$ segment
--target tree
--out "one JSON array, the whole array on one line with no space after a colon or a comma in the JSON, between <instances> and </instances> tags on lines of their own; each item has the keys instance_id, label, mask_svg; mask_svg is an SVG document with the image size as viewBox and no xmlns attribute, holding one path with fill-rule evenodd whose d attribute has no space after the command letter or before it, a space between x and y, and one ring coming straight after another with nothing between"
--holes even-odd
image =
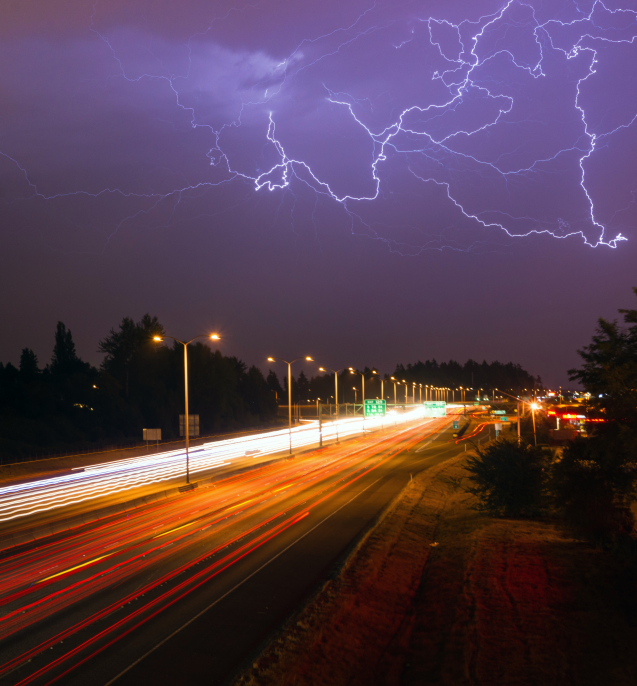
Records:
<instances>
[{"instance_id":1,"label":"tree","mask_svg":"<svg viewBox=\"0 0 637 686\"><path fill-rule=\"evenodd\" d=\"M605 546L613 546L632 535L635 523L631 508L637 500L637 363L637 310L618 310L624 317L625 327L601 318L591 343L578 352L583 361L581 368L569 370L571 380L579 381L590 395L589 410L605 421L596 425L589 438L578 440L566 446L561 460L553 469L553 487L555 504L575 532Z\"/></svg>"},{"instance_id":2,"label":"tree","mask_svg":"<svg viewBox=\"0 0 637 686\"><path fill-rule=\"evenodd\" d=\"M530 517L540 515L546 507L545 487L548 479L548 469L553 459L553 452L547 449L501 438L481 449L477 448L477 456L468 458L465 468L469 475L470 486L466 490L478 498L477 510L501 517Z\"/></svg>"},{"instance_id":3,"label":"tree","mask_svg":"<svg viewBox=\"0 0 637 686\"><path fill-rule=\"evenodd\" d=\"M287 400L283 398L283 390L276 374L273 370L269 370L266 380L268 387L272 393L279 403L283 402L287 402Z\"/></svg>"},{"instance_id":4,"label":"tree","mask_svg":"<svg viewBox=\"0 0 637 686\"><path fill-rule=\"evenodd\" d=\"M84 363L78 358L73 340L71 331L66 329L65 325L61 322L58 322L55 334L55 341L51 365L51 370L53 374L60 375L70 375L84 368Z\"/></svg>"},{"instance_id":5,"label":"tree","mask_svg":"<svg viewBox=\"0 0 637 686\"><path fill-rule=\"evenodd\" d=\"M99 342L98 350L106 355L101 367L119 381L123 386L127 399L130 395L130 381L131 369L137 357L152 346L153 336L160 336L164 334L164 330L157 317L152 317L146 313L138 323L128 317L124 317L117 331L111 329L109 335Z\"/></svg>"},{"instance_id":6,"label":"tree","mask_svg":"<svg viewBox=\"0 0 637 686\"><path fill-rule=\"evenodd\" d=\"M578 351L584 362L581 368L568 370L571 380L579 381L591 395L590 406L617 429L623 427L630 427L633 431L637 429L637 310L618 310L624 317L624 323L631 326L622 329L616 321L610 322L602 318L598 319L598 327L591 344ZM637 294L637 287L632 290Z\"/></svg>"},{"instance_id":7,"label":"tree","mask_svg":"<svg viewBox=\"0 0 637 686\"><path fill-rule=\"evenodd\" d=\"M19 369L22 377L26 380L31 381L35 379L39 373L38 360L33 350L28 348L24 348L21 353Z\"/></svg>"}]
</instances>

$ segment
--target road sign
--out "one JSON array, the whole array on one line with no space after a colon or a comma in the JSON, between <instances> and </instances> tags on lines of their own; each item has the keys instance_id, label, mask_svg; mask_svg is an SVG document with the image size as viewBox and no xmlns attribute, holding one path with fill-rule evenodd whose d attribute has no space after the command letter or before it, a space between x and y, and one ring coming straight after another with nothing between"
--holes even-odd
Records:
<instances>
[{"instance_id":1,"label":"road sign","mask_svg":"<svg viewBox=\"0 0 637 686\"><path fill-rule=\"evenodd\" d=\"M442 401L427 401L422 403L425 411L424 416L429 417L446 417L446 402Z\"/></svg>"},{"instance_id":2,"label":"road sign","mask_svg":"<svg viewBox=\"0 0 637 686\"><path fill-rule=\"evenodd\" d=\"M199 430L199 415L189 414L188 418L189 420L189 430L188 435L191 437L197 437L200 435ZM185 436L185 415L179 415L179 436Z\"/></svg>"},{"instance_id":3,"label":"road sign","mask_svg":"<svg viewBox=\"0 0 637 686\"><path fill-rule=\"evenodd\" d=\"M453 421L453 426L451 427L455 430L459 429L460 425L459 421Z\"/></svg>"},{"instance_id":4,"label":"road sign","mask_svg":"<svg viewBox=\"0 0 637 686\"><path fill-rule=\"evenodd\" d=\"M384 417L386 414L386 401L378 399L365 399L364 404L364 411L365 417L375 417L379 416Z\"/></svg>"},{"instance_id":5,"label":"road sign","mask_svg":"<svg viewBox=\"0 0 637 686\"><path fill-rule=\"evenodd\" d=\"M498 421L503 422L510 422L509 417L505 416L500 416L499 418L498 416Z\"/></svg>"},{"instance_id":6,"label":"road sign","mask_svg":"<svg viewBox=\"0 0 637 686\"><path fill-rule=\"evenodd\" d=\"M502 429L502 424L499 422L497 422L494 424L496 433L500 432Z\"/></svg>"},{"instance_id":7,"label":"road sign","mask_svg":"<svg viewBox=\"0 0 637 686\"><path fill-rule=\"evenodd\" d=\"M504 415L506 414L506 410L492 410L492 414L499 415Z\"/></svg>"},{"instance_id":8,"label":"road sign","mask_svg":"<svg viewBox=\"0 0 637 686\"><path fill-rule=\"evenodd\" d=\"M161 429L149 429L143 428L143 441L161 441Z\"/></svg>"}]
</instances>

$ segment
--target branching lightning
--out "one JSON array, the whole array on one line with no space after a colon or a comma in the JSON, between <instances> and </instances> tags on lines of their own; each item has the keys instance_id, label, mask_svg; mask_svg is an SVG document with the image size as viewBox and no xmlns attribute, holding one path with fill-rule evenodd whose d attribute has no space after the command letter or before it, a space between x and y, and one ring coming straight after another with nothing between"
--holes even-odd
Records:
<instances>
[{"instance_id":1,"label":"branching lightning","mask_svg":"<svg viewBox=\"0 0 637 686\"><path fill-rule=\"evenodd\" d=\"M213 140L206 154L218 178L180 185L167 192L142 193L107 187L96 193L78 190L55 194L42 193L16 157L0 151L0 156L11 161L29 186L28 199L51 200L78 197L116 197L140 203L139 208L120 219L112 228L109 238L123 226L168 206L168 226L178 207L195 193L228 184L245 183L255 194L279 193L283 196L303 187L343 210L352 225L364 226L368 234L396 245L389 235L380 235L365 216L366 208L384 200L390 171L397 165L417 184L439 193L464 226L495 230L512 239L541 233L558 238L581 237L587 245L614 247L628 239L598 218L594 191L590 188L587 166L615 135L636 125L637 110L614 127L600 132L592 126L583 95L584 86L597 72L601 47L637 44L637 10L625 8L612 9L602 0L592 0L585 11L574 1L570 20L538 18L539 11L531 1L507 0L497 11L455 23L441 16L412 17L408 37L397 41L393 36L403 20L389 16L376 1L353 21L316 37L303 39L284 60L275 60L241 100L237 113L219 126L209 123L183 94L193 66L193 43L210 32L213 22L188 41L188 72L178 76L161 63L157 73L131 73L106 34L95 28L99 5L95 5L89 29L107 46L118 73L108 78L123 79L133 84L148 80L165 83L177 108L187 114L192 129L205 129ZM321 62L338 59L358 42L372 39L400 52L419 41L435 51L445 67L431 72L431 91L438 95L429 102L415 102L395 113L389 122L374 126L374 97L356 98L321 79L326 106L343 112L370 143L368 194L342 193L304 157L288 153L276 126L296 83L309 77ZM582 125L568 144L512 169L511 161L518 151L514 147L493 158L471 151L469 143L483 141L494 132L521 124L516 118L516 89L502 80L502 65L533 83L549 80L556 59L567 65L575 63L584 74L574 79L573 110ZM585 232L560 216L534 217L496 203L489 209L477 206L459 169L498 185L508 193L525 181L544 175L561 173L550 166L556 164L570 165L579 181L581 207L589 229ZM225 141L229 132L241 129L246 111L254 117L262 116L263 148L274 162L265 169L246 170L237 160ZM533 41L526 53L512 49L505 40L509 32L526 31ZM475 115L475 125L457 124L476 101L488 114ZM233 12L248 12L258 5L245 5L214 21L222 21ZM423 80L417 65L413 65L413 78ZM454 248L453 243L442 240L436 247Z\"/></svg>"}]
</instances>

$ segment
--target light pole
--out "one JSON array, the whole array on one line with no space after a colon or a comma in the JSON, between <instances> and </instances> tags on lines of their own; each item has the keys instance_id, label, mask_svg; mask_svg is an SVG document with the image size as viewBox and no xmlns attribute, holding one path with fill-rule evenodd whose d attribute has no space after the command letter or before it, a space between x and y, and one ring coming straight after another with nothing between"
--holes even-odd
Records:
<instances>
[{"instance_id":1,"label":"light pole","mask_svg":"<svg viewBox=\"0 0 637 686\"><path fill-rule=\"evenodd\" d=\"M419 396L420 404L422 404L422 391L423 385L421 382L419 385Z\"/></svg>"},{"instance_id":2,"label":"light pole","mask_svg":"<svg viewBox=\"0 0 637 686\"><path fill-rule=\"evenodd\" d=\"M393 381L394 387L394 406L396 406L397 402L397 380L394 378L396 377L391 376L390 379L391 380Z\"/></svg>"},{"instance_id":3,"label":"light pole","mask_svg":"<svg viewBox=\"0 0 637 686\"><path fill-rule=\"evenodd\" d=\"M188 345L199 338L205 337L215 341L220 339L219 335L215 334L202 334L191 339L185 342L168 335L154 336L153 340L157 342L162 342L164 338L168 338L182 345L184 349L184 371L185 393L185 438L186 460L186 484L190 484L189 471L189 402L188 379L188 370L187 347Z\"/></svg>"},{"instance_id":4,"label":"light pole","mask_svg":"<svg viewBox=\"0 0 637 686\"><path fill-rule=\"evenodd\" d=\"M355 375L358 373L361 375L362 383L362 399L361 401L364 406L365 396L364 376L364 372L358 372L355 370L351 367L350 367L348 368L351 374ZM356 400L355 403L356 405Z\"/></svg>"},{"instance_id":5,"label":"light pole","mask_svg":"<svg viewBox=\"0 0 637 686\"><path fill-rule=\"evenodd\" d=\"M352 387L355 393L355 406L357 403L357 390L355 386Z\"/></svg>"},{"instance_id":6,"label":"light pole","mask_svg":"<svg viewBox=\"0 0 637 686\"><path fill-rule=\"evenodd\" d=\"M338 370L334 370L330 368L319 367L319 371L325 372L328 371L334 373L335 385L335 394L336 414L337 419L338 417L338 373L342 371L347 368L342 368Z\"/></svg>"},{"instance_id":7,"label":"light pole","mask_svg":"<svg viewBox=\"0 0 637 686\"><path fill-rule=\"evenodd\" d=\"M408 402L408 385L406 381L404 380L401 382L405 384L405 403L407 406Z\"/></svg>"},{"instance_id":8,"label":"light pole","mask_svg":"<svg viewBox=\"0 0 637 686\"><path fill-rule=\"evenodd\" d=\"M289 451L292 455L292 441L291 437L292 419L292 384L291 365L295 362L301 359L305 359L307 361L313 361L313 357L306 356L305 358L299 357L289 362L281 358L271 356L266 359L271 362L278 361L285 362L288 366L288 403L289 425L289 444L290 442Z\"/></svg>"}]
</instances>

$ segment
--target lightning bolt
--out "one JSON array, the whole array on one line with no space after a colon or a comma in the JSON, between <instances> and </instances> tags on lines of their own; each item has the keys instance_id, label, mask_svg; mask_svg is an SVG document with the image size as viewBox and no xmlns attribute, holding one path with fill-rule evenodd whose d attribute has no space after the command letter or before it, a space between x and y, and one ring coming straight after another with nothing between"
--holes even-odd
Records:
<instances>
[{"instance_id":1,"label":"lightning bolt","mask_svg":"<svg viewBox=\"0 0 637 686\"><path fill-rule=\"evenodd\" d=\"M191 129L204 129L213 141L205 153L217 178L179 184L169 191L142 193L107 187L95 193L79 189L53 195L42 192L16 157L0 151L0 155L11 162L27 184L28 193L12 202L38 200L49 202L64 198L118 198L138 206L115 223L106 240L132 222L161 213L166 227L177 221L177 209L190 199L224 185L244 183L249 192L219 212L229 212L239 204L250 202L250 194L279 193L282 199L304 187L316 196L311 218L316 228L316 211L319 197L343 209L353 232L357 226L367 235L385 241L391 250L410 254L432 248L479 250L487 244L479 239L467 245L457 244L442 231L418 246L408 245L380 233L364 214L390 194L387 183L398 162L416 184L438 192L459 220L515 239L541 233L562 239L578 236L589 246L614 248L627 239L600 220L588 181L587 165L617 133L636 125L637 111L612 128L603 131L591 124L582 91L596 73L602 46L634 45L637 38L637 11L627 8L610 8L601 0L593 0L585 10L575 1L561 12L569 18L539 16L544 10L522 0L507 0L497 11L455 23L441 16L411 16L407 37L396 41L392 36L404 26L404 18L393 16L387 6L376 1L351 22L311 38L303 38L284 59L274 60L265 74L255 80L235 115L218 126L207 122L199 109L183 96L193 68L194 43L234 13L246 13L262 6L264 2L234 6L187 40L187 71L177 75L156 57L157 72L131 73L107 35L97 29L98 4L94 5L89 28L108 49L117 71L107 79L123 79L132 84L149 81L165 84L177 109L186 113ZM294 85L306 81L320 64L340 56L357 43L372 40L390 45L398 52L422 40L432 48L445 66L432 72L431 85L437 96L429 102L417 102L396 112L389 122L377 127L369 121L374 118L374 98L355 98L323 82L325 104L344 113L369 142L369 192L361 195L339 192L303 158L289 154L277 132L277 119ZM494 132L521 124L514 116L519 98L516 89L499 75L502 65L533 83L548 81L559 57L567 64L584 65L584 73L574 83L573 110L581 122L581 130L570 144L515 168L510 165L519 148L503 151L494 159L471 151L470 142L483 141ZM511 199L525 181L560 173L558 165L578 168L582 208L589 230L576 228L560 216L540 218L511 211L500 205L487 210L466 199L467 175L504 189ZM263 116L263 156L275 159L263 170L248 171L239 164L226 142L230 132L240 130L247 112ZM472 105L489 111L472 126L455 124ZM510 34L533 36L526 53L511 46ZM195 216L214 216L210 211Z\"/></svg>"}]
</instances>

